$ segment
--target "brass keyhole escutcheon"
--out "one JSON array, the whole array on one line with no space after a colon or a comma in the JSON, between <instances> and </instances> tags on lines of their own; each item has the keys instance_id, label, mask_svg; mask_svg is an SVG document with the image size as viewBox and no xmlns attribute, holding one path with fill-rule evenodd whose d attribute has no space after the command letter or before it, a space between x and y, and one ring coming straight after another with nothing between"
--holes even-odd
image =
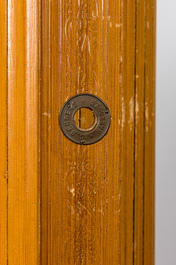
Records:
<instances>
[{"instance_id":1,"label":"brass keyhole escutcheon","mask_svg":"<svg viewBox=\"0 0 176 265\"><path fill-rule=\"evenodd\" d=\"M69 99L63 106L61 110L59 119L61 128L66 137L75 143L83 145L88 145L93 144L101 140L107 133L109 129L111 120L111 116L110 111L108 107L103 100L96 96L91 94L86 93L82 94L79 94Z\"/></svg>"}]
</instances>

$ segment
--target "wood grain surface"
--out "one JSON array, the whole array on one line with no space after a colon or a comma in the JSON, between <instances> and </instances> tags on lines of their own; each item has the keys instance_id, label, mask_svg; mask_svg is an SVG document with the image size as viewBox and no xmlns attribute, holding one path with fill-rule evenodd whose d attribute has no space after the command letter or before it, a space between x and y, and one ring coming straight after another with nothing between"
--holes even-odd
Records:
<instances>
[{"instance_id":1,"label":"wood grain surface","mask_svg":"<svg viewBox=\"0 0 176 265\"><path fill-rule=\"evenodd\" d=\"M38 1L20 0L17 2L14 0L9 0L8 3L8 209L8 265L23 264L39 264L39 208L38 204L40 195L39 184L39 130L39 72L38 67L39 61L38 42L39 44L38 20L38 14L39 12Z\"/></svg>"},{"instance_id":2,"label":"wood grain surface","mask_svg":"<svg viewBox=\"0 0 176 265\"><path fill-rule=\"evenodd\" d=\"M7 184L8 180L7 169L8 171L7 164L7 1L0 0L0 264L7 264Z\"/></svg>"},{"instance_id":3,"label":"wood grain surface","mask_svg":"<svg viewBox=\"0 0 176 265\"><path fill-rule=\"evenodd\" d=\"M154 265L154 212L155 116L155 21L156 4L154 0L110 0L64 0L12 0L4 1L0 0L0 14L2 18L0 22L0 44L1 96L0 113L1 129L0 133L1 149L0 211L0 264L5 265L39 265ZM79 93L92 93L105 101L111 112L111 125L107 135L97 144L81 146L72 142L64 136L59 125L59 113L66 100ZM87 126L93 122L88 112L79 112L77 120L80 126Z\"/></svg>"}]
</instances>

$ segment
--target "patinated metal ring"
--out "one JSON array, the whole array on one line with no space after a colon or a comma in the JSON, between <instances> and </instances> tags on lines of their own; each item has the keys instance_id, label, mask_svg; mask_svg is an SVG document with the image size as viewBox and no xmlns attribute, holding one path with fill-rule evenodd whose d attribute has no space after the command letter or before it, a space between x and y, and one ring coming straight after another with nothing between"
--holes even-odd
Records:
<instances>
[{"instance_id":1,"label":"patinated metal ring","mask_svg":"<svg viewBox=\"0 0 176 265\"><path fill-rule=\"evenodd\" d=\"M77 144L84 145L88 145L93 144L101 140L107 133L109 129L111 121L111 116L110 111L107 105L103 101L103 100L96 96L88 93L79 94L70 98L63 106L61 110L59 119L61 128L65 136L73 142ZM77 127L75 123L74 117L76 112L82 108L87 108L91 110L95 113L96 117L96 121L95 125L88 130L82 130Z\"/></svg>"}]
</instances>

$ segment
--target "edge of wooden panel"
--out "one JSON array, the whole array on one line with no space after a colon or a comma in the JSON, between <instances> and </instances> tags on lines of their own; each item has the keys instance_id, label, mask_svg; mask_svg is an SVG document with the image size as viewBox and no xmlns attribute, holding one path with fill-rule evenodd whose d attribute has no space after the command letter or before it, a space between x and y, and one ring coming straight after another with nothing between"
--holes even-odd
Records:
<instances>
[{"instance_id":1,"label":"edge of wooden panel","mask_svg":"<svg viewBox=\"0 0 176 265\"><path fill-rule=\"evenodd\" d=\"M8 264L39 264L39 239L40 235L39 216L39 185L40 181L39 174L39 92L39 41L40 37L39 22L39 1L21 0L17 1L13 0L9 0L8 3L8 148L8 171L9 175L8 180Z\"/></svg>"},{"instance_id":2,"label":"edge of wooden panel","mask_svg":"<svg viewBox=\"0 0 176 265\"><path fill-rule=\"evenodd\" d=\"M8 174L7 169L8 171L7 162L7 1L3 0L0 0L0 57L0 71L1 75L0 82L0 159L0 215L0 264L5 265L7 262L7 184Z\"/></svg>"},{"instance_id":3,"label":"edge of wooden panel","mask_svg":"<svg viewBox=\"0 0 176 265\"><path fill-rule=\"evenodd\" d=\"M122 151L122 166L121 205L122 209L121 222L121 264L142 264L149 265L154 264L154 212L155 206L154 202L155 186L155 96L155 86L156 36L156 0L149 1L143 0L141 1L123 1L123 18L122 16L123 29L122 46L124 51L123 56L123 64L122 71L123 77L122 100L122 136L123 140ZM133 103L131 107L131 115L129 114L130 108L130 94ZM129 124L132 119L131 128L132 134L129 134L130 131ZM132 141L134 141L134 148L132 151ZM133 72L131 65L135 68Z\"/></svg>"},{"instance_id":4,"label":"edge of wooden panel","mask_svg":"<svg viewBox=\"0 0 176 265\"><path fill-rule=\"evenodd\" d=\"M156 56L156 0L150 0L146 2L146 38L145 61L145 146L144 175L145 173L144 184L145 189L144 192L144 265L150 265L155 263L155 248L154 244L155 222L155 92Z\"/></svg>"}]
</instances>

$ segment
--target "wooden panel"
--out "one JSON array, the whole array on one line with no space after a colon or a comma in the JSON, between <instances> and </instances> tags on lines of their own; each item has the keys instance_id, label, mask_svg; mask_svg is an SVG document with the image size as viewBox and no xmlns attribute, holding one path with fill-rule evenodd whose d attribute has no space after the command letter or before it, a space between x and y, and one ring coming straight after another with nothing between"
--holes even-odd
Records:
<instances>
[{"instance_id":1,"label":"wooden panel","mask_svg":"<svg viewBox=\"0 0 176 265\"><path fill-rule=\"evenodd\" d=\"M38 1L18 0L20 1L9 0L8 3L8 174L8 264L39 264L39 248L38 244L39 240L38 213L38 194L39 196L38 179L39 174L38 167L38 141L39 133L38 126L39 122L38 115L39 111L38 64L38 45L39 41L38 22Z\"/></svg>"},{"instance_id":2,"label":"wooden panel","mask_svg":"<svg viewBox=\"0 0 176 265\"><path fill-rule=\"evenodd\" d=\"M0 75L1 73L0 82L0 264L5 265L7 260L7 180L8 176L7 171L7 2L4 0L0 0L0 57Z\"/></svg>"},{"instance_id":3,"label":"wooden panel","mask_svg":"<svg viewBox=\"0 0 176 265\"><path fill-rule=\"evenodd\" d=\"M18 0L8 0L8 4L0 0L0 14L2 18L0 22L0 53L1 57L0 68L2 74L0 111L2 128L0 132L1 152L0 208L1 212L0 225L0 263L5 264L79 265L83 264L120 265L154 265L154 195L155 85L155 0L124 1L120 0L105 1L95 0L51 0ZM110 108L112 118L109 132L101 141L90 146L82 146L74 144L63 135L58 120L60 109L67 99L79 93L92 93L103 99ZM89 116L86 112L84 119L90 122Z\"/></svg>"},{"instance_id":4,"label":"wooden panel","mask_svg":"<svg viewBox=\"0 0 176 265\"><path fill-rule=\"evenodd\" d=\"M44 0L42 6L42 79L41 132L42 144L41 148L42 174L42 210L41 214L42 226L42 264L145 264L154 264L153 247L150 251L150 257L146 257L153 240L153 201L154 151L153 145L154 141L154 78L155 14L155 2L139 1L66 1L50 1ZM63 103L70 97L81 92L87 92L95 94L102 98L110 108L112 116L112 124L107 136L100 142L91 146L77 146L64 137L58 125L58 116ZM151 105L150 128L146 126L148 117L147 112L150 103ZM152 70L149 77L146 70L149 64ZM152 155L146 152L149 145ZM149 34L149 19L152 26ZM146 214L145 209L149 209L150 215ZM150 135L147 139L147 130L150 130ZM153 53L148 54L149 46ZM145 197L150 195L150 201ZM151 103L148 102L150 93ZM148 232L144 232L145 226ZM148 171L150 167L150 178Z\"/></svg>"}]
</instances>

